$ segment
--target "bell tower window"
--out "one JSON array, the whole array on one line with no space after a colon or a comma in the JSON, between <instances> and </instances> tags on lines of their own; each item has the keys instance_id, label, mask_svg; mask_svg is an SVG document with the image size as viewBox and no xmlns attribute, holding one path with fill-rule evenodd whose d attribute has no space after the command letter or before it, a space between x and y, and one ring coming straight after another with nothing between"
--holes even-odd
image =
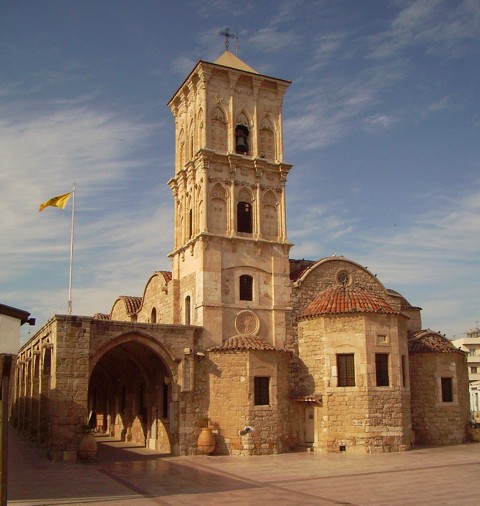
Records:
<instances>
[{"instance_id":1,"label":"bell tower window","mask_svg":"<svg viewBox=\"0 0 480 506\"><path fill-rule=\"evenodd\" d=\"M252 233L253 231L252 203L240 201L237 205L237 231L244 233Z\"/></svg>"},{"instance_id":2,"label":"bell tower window","mask_svg":"<svg viewBox=\"0 0 480 506\"><path fill-rule=\"evenodd\" d=\"M239 296L240 300L251 301L253 300L253 280L252 276L246 275L241 275L239 279Z\"/></svg>"},{"instance_id":3,"label":"bell tower window","mask_svg":"<svg viewBox=\"0 0 480 506\"><path fill-rule=\"evenodd\" d=\"M244 155L248 154L249 150L248 144L249 130L247 126L243 125L237 125L235 128L235 152L239 154L244 154Z\"/></svg>"}]
</instances>

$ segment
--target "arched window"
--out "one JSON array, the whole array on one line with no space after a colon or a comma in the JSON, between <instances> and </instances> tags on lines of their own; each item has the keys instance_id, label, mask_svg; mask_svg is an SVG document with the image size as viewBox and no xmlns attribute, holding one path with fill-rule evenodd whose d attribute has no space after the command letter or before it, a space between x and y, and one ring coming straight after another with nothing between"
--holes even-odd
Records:
<instances>
[{"instance_id":1,"label":"arched window","mask_svg":"<svg viewBox=\"0 0 480 506\"><path fill-rule=\"evenodd\" d=\"M157 321L157 316L156 309L154 306L151 311L151 315L150 322L152 323L156 323Z\"/></svg>"},{"instance_id":2,"label":"arched window","mask_svg":"<svg viewBox=\"0 0 480 506\"><path fill-rule=\"evenodd\" d=\"M237 232L246 233L253 233L253 215L252 196L247 189L243 188L238 194L237 209Z\"/></svg>"},{"instance_id":3,"label":"arched window","mask_svg":"<svg viewBox=\"0 0 480 506\"><path fill-rule=\"evenodd\" d=\"M187 296L185 299L185 305L184 309L185 313L185 319L184 317L185 323L185 325L190 325L191 323L191 300L190 296Z\"/></svg>"},{"instance_id":4,"label":"arched window","mask_svg":"<svg viewBox=\"0 0 480 506\"><path fill-rule=\"evenodd\" d=\"M251 301L253 300L253 277L249 275L241 275L239 279L239 296L240 300Z\"/></svg>"},{"instance_id":5,"label":"arched window","mask_svg":"<svg viewBox=\"0 0 480 506\"><path fill-rule=\"evenodd\" d=\"M249 153L249 144L248 139L249 135L249 131L248 127L242 124L238 124L235 128L235 152L239 154L245 154L245 155Z\"/></svg>"}]
</instances>

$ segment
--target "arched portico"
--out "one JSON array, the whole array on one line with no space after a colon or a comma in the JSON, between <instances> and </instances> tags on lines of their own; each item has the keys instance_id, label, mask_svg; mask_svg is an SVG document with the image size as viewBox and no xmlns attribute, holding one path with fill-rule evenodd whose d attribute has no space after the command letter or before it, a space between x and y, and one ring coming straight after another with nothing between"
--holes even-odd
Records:
<instances>
[{"instance_id":1,"label":"arched portico","mask_svg":"<svg viewBox=\"0 0 480 506\"><path fill-rule=\"evenodd\" d=\"M178 420L171 412L177 403L172 403L173 391L176 387L176 365L167 351L154 339L134 332L115 338L100 348L90 360L90 367L88 395L88 406L89 412L95 411L97 431L109 434L114 437L168 453L173 451L178 428L172 426L171 420Z\"/></svg>"}]
</instances>

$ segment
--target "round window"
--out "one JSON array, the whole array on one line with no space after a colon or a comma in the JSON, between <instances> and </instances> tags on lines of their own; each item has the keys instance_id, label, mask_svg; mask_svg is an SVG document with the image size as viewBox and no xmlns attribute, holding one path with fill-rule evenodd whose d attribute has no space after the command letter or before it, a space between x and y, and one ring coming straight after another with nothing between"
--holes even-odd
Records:
<instances>
[{"instance_id":1,"label":"round window","mask_svg":"<svg viewBox=\"0 0 480 506\"><path fill-rule=\"evenodd\" d=\"M349 285L350 283L350 276L348 272L346 271L340 271L337 275L337 280L339 284L345 287Z\"/></svg>"}]
</instances>

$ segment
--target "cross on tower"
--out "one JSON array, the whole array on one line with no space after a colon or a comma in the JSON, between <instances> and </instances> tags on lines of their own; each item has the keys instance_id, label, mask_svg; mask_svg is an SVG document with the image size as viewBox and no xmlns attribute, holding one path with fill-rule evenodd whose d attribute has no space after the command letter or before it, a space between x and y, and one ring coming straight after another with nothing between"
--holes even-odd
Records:
<instances>
[{"instance_id":1,"label":"cross on tower","mask_svg":"<svg viewBox=\"0 0 480 506\"><path fill-rule=\"evenodd\" d=\"M225 45L227 52L229 49L229 39L234 38L235 38L235 35L230 33L228 26L224 31L219 32L219 36L225 37Z\"/></svg>"}]
</instances>

